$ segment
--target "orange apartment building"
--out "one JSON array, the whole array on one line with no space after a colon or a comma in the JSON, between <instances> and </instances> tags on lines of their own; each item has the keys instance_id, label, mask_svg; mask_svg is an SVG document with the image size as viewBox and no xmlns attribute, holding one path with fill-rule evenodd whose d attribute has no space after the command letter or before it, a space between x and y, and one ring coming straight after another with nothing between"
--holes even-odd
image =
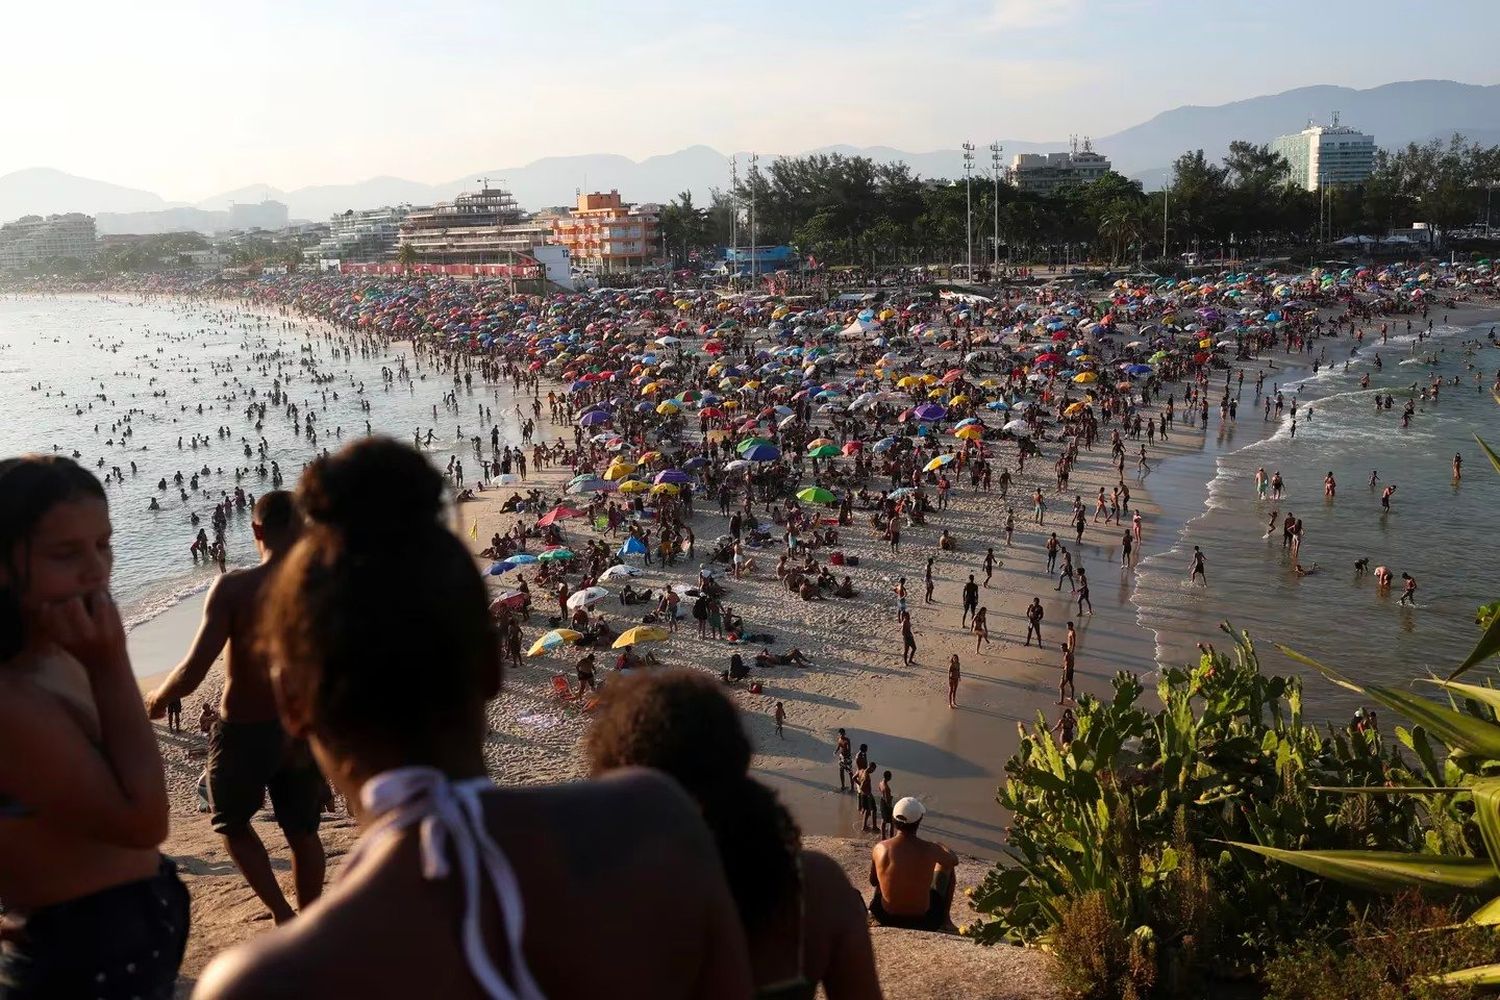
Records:
<instances>
[{"instance_id":1,"label":"orange apartment building","mask_svg":"<svg viewBox=\"0 0 1500 1000\"><path fill-rule=\"evenodd\" d=\"M567 247L574 267L598 273L627 270L647 266L661 258L659 220L660 206L652 204L635 205L624 203L618 191L614 190L607 193L597 192L578 195L576 208L570 210L567 217L552 219L552 241Z\"/></svg>"}]
</instances>

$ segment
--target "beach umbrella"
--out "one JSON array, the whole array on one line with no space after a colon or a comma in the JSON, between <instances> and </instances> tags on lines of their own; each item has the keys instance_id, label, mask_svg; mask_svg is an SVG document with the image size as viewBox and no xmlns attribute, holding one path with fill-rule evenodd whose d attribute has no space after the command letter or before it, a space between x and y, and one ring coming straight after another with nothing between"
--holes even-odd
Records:
<instances>
[{"instance_id":1,"label":"beach umbrella","mask_svg":"<svg viewBox=\"0 0 1500 1000\"><path fill-rule=\"evenodd\" d=\"M494 592L493 598L489 605L489 611L493 614L504 608L510 608L514 609L524 607L528 599L528 595L520 591L507 589Z\"/></svg>"},{"instance_id":2,"label":"beach umbrella","mask_svg":"<svg viewBox=\"0 0 1500 1000\"><path fill-rule=\"evenodd\" d=\"M1076 383L1091 383L1097 381L1098 377L1097 374L1091 371L1085 371L1074 375L1072 380Z\"/></svg>"},{"instance_id":3,"label":"beach umbrella","mask_svg":"<svg viewBox=\"0 0 1500 1000\"><path fill-rule=\"evenodd\" d=\"M798 499L804 502L831 505L837 503L837 497L829 490L818 487L809 487L799 491L796 495Z\"/></svg>"},{"instance_id":4,"label":"beach umbrella","mask_svg":"<svg viewBox=\"0 0 1500 1000\"><path fill-rule=\"evenodd\" d=\"M613 481L622 479L636 471L637 465L632 462L616 458L606 470L603 476L605 480Z\"/></svg>"},{"instance_id":5,"label":"beach umbrella","mask_svg":"<svg viewBox=\"0 0 1500 1000\"><path fill-rule=\"evenodd\" d=\"M571 629L560 628L551 630L539 638L531 647L527 653L528 657L535 657L559 648L566 643L573 643L582 638L582 633Z\"/></svg>"},{"instance_id":6,"label":"beach umbrella","mask_svg":"<svg viewBox=\"0 0 1500 1000\"><path fill-rule=\"evenodd\" d=\"M736 445L736 452L742 456L750 449L759 445L772 445L768 439L761 437L750 437L742 440Z\"/></svg>"},{"instance_id":7,"label":"beach umbrella","mask_svg":"<svg viewBox=\"0 0 1500 1000\"><path fill-rule=\"evenodd\" d=\"M539 518L537 523L540 528L550 526L563 519L583 516L583 512L564 506L560 505Z\"/></svg>"},{"instance_id":8,"label":"beach umbrella","mask_svg":"<svg viewBox=\"0 0 1500 1000\"><path fill-rule=\"evenodd\" d=\"M644 541L636 536L632 535L627 537L617 551L621 557L636 554L645 554L647 550Z\"/></svg>"},{"instance_id":9,"label":"beach umbrella","mask_svg":"<svg viewBox=\"0 0 1500 1000\"><path fill-rule=\"evenodd\" d=\"M659 626L645 625L639 625L622 632L612 645L612 648L623 648L644 642L655 642L666 641L670 634L668 630Z\"/></svg>"},{"instance_id":10,"label":"beach umbrella","mask_svg":"<svg viewBox=\"0 0 1500 1000\"><path fill-rule=\"evenodd\" d=\"M633 494L645 492L650 488L647 483L637 480L628 480L623 482L619 486L619 492L627 494Z\"/></svg>"},{"instance_id":11,"label":"beach umbrella","mask_svg":"<svg viewBox=\"0 0 1500 1000\"><path fill-rule=\"evenodd\" d=\"M539 561L537 556L527 553L517 553L502 561L514 566L533 564Z\"/></svg>"},{"instance_id":12,"label":"beach umbrella","mask_svg":"<svg viewBox=\"0 0 1500 1000\"><path fill-rule=\"evenodd\" d=\"M925 464L923 471L926 472L935 471L955 461L957 456L953 454L944 454L935 457Z\"/></svg>"},{"instance_id":13,"label":"beach umbrella","mask_svg":"<svg viewBox=\"0 0 1500 1000\"><path fill-rule=\"evenodd\" d=\"M654 478L653 483L660 484L664 483L682 485L691 484L692 476L686 472L672 467L659 473Z\"/></svg>"},{"instance_id":14,"label":"beach umbrella","mask_svg":"<svg viewBox=\"0 0 1500 1000\"><path fill-rule=\"evenodd\" d=\"M565 561L573 559L575 555L571 550L564 547L559 547L546 550L539 555L539 559L546 562Z\"/></svg>"},{"instance_id":15,"label":"beach umbrella","mask_svg":"<svg viewBox=\"0 0 1500 1000\"><path fill-rule=\"evenodd\" d=\"M485 571L485 575L492 576L499 576L517 568L515 564L500 561L492 563Z\"/></svg>"},{"instance_id":16,"label":"beach umbrella","mask_svg":"<svg viewBox=\"0 0 1500 1000\"><path fill-rule=\"evenodd\" d=\"M1029 436L1030 430L1025 420L1019 419L1009 421L1003 426L1001 430L1011 433L1024 436Z\"/></svg>"},{"instance_id":17,"label":"beach umbrella","mask_svg":"<svg viewBox=\"0 0 1500 1000\"><path fill-rule=\"evenodd\" d=\"M573 610L594 605L610 596L608 591L602 587L594 586L575 592L567 598L567 607Z\"/></svg>"},{"instance_id":18,"label":"beach umbrella","mask_svg":"<svg viewBox=\"0 0 1500 1000\"><path fill-rule=\"evenodd\" d=\"M811 448L807 453L810 458L830 458L839 456L843 453L837 445L831 444L824 444Z\"/></svg>"},{"instance_id":19,"label":"beach umbrella","mask_svg":"<svg viewBox=\"0 0 1500 1000\"><path fill-rule=\"evenodd\" d=\"M960 439L968 441L983 439L984 429L982 425L975 424L971 424L960 428L955 431L955 436Z\"/></svg>"},{"instance_id":20,"label":"beach umbrella","mask_svg":"<svg viewBox=\"0 0 1500 1000\"><path fill-rule=\"evenodd\" d=\"M654 495L676 495L681 491L681 487L676 484L668 482L662 482L650 487L650 492Z\"/></svg>"},{"instance_id":21,"label":"beach umbrella","mask_svg":"<svg viewBox=\"0 0 1500 1000\"><path fill-rule=\"evenodd\" d=\"M520 478L518 474L514 473L501 473L492 477L491 482L500 485L512 485L520 482Z\"/></svg>"},{"instance_id":22,"label":"beach umbrella","mask_svg":"<svg viewBox=\"0 0 1500 1000\"><path fill-rule=\"evenodd\" d=\"M752 462L770 462L775 461L781 457L781 450L769 443L757 443L741 452L742 458Z\"/></svg>"},{"instance_id":23,"label":"beach umbrella","mask_svg":"<svg viewBox=\"0 0 1500 1000\"><path fill-rule=\"evenodd\" d=\"M624 564L617 564L606 569L600 574L598 579L605 581L637 577L642 574L642 570L636 567Z\"/></svg>"}]
</instances>

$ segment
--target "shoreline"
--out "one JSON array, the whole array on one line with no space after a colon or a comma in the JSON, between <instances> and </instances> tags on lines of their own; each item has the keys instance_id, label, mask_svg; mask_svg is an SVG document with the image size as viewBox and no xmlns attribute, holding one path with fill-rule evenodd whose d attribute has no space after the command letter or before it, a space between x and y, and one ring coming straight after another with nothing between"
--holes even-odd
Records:
<instances>
[{"instance_id":1,"label":"shoreline","mask_svg":"<svg viewBox=\"0 0 1500 1000\"><path fill-rule=\"evenodd\" d=\"M1007 551L999 540L1000 497L963 487L948 510L907 533L896 561L862 523L845 529L840 547L862 561L850 574L862 598L849 602L789 600L765 565L750 580L731 581L728 602L755 629L778 635L777 653L797 646L814 661L814 668L779 667L754 671L764 693L735 692L756 748L754 772L779 792L807 834L859 837L854 798L839 794L831 744L835 728L846 727L854 744L867 743L880 768L894 771L897 794L916 794L929 806L934 833L967 854L994 859L1003 853L1005 815L994 801L1006 760L1017 744L1015 724L1031 724L1039 710L1052 722L1063 625L1077 608L1052 586L1029 510L1017 510L1017 546ZM492 775L502 782L554 782L583 776L579 747L587 717L550 693L554 673L572 681L570 650L561 658L546 655L508 672L502 694L490 707L491 739L486 752ZM1118 538L1091 522L1078 561L1091 572L1096 615L1079 617L1078 692L1106 694L1117 671L1149 675L1157 669L1163 638L1140 620L1134 572L1108 575L1118 560ZM1146 529L1136 563L1173 551L1191 520L1201 514L1220 456L1271 435L1278 425L1266 422L1252 434L1205 440L1201 428L1178 425L1167 444L1157 444L1152 473L1131 483L1133 508L1142 510ZM990 609L991 647L975 658L970 634L952 619L961 585L991 543L1004 564L979 600ZM169 669L191 641L201 600L187 599L132 631L133 644L177 653L142 677L143 685ZM666 664L719 673L736 647L726 642L696 642L687 618L675 636L656 650ZM496 488L452 509L453 528L468 544L471 524L480 540L509 527L515 517L498 511L510 488ZM891 586L901 573L907 574L920 657L913 668L901 668ZM1050 529L1073 548L1049 469L1035 465L1015 481L1009 503L1021 508L1037 484L1048 494ZM1066 493L1087 497L1117 480L1104 445L1082 452ZM197 737L171 737L174 801L191 803L199 763L186 751ZM1017 643L1024 631L1023 610L1034 594L1044 599L1046 651ZM524 486L559 496L572 470L532 470ZM957 712L945 709L946 660L954 652L964 665ZM694 577L698 563L688 560L668 574L651 567L639 582L654 588ZM724 529L718 514L700 506L693 527L705 548ZM935 554L935 605L921 604L921 567L929 553ZM787 739L777 740L768 714L779 699L788 707ZM934 543L939 528L948 527L959 541L959 552L938 554ZM514 401L508 385L482 387L485 393L499 389L497 407L507 414ZM1300 381L1310 366L1277 367L1278 381ZM312 337L335 329L314 319L297 318ZM602 606L617 626L628 624L613 599ZM213 681L192 698L214 697ZM1180 636L1184 644L1214 636ZM542 437L562 425L542 424ZM526 628L527 645L541 630Z\"/></svg>"}]
</instances>

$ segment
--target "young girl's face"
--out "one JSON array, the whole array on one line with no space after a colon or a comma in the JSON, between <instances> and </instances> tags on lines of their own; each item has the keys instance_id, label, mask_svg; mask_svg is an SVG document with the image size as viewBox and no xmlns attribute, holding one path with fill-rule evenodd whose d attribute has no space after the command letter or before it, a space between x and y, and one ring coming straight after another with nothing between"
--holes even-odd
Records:
<instances>
[{"instance_id":1,"label":"young girl's face","mask_svg":"<svg viewBox=\"0 0 1500 1000\"><path fill-rule=\"evenodd\" d=\"M25 559L23 580L11 580L4 569L0 567L0 582L15 587L23 612L30 616L44 606L84 595L107 587L113 563L112 532L106 501L93 497L81 497L56 504L38 522L28 541L14 555Z\"/></svg>"}]
</instances>

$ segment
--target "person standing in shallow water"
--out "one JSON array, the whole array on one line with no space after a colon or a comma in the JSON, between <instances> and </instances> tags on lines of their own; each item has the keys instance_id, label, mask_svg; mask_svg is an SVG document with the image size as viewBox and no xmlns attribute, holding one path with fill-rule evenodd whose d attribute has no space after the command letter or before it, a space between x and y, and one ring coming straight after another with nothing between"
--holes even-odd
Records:
<instances>
[{"instance_id":1,"label":"person standing in shallow water","mask_svg":"<svg viewBox=\"0 0 1500 1000\"><path fill-rule=\"evenodd\" d=\"M672 780L658 774L632 769L594 783L498 789L485 776L486 702L500 691L501 661L487 610L488 594L467 547L440 522L444 481L420 454L385 438L365 438L307 468L297 498L309 525L270 585L260 620L283 724L291 737L306 738L323 771L355 809L364 832L333 887L295 920L215 959L198 983L203 998L284 997L291 982L301 996L568 997L710 998L748 996L751 987L744 942L712 840L696 806ZM576 920L589 913L589 962L579 962ZM377 629L361 627L373 606L403 609ZM598 851L597 830L611 828L609 851Z\"/></svg>"},{"instance_id":2,"label":"person standing in shallow water","mask_svg":"<svg viewBox=\"0 0 1500 1000\"><path fill-rule=\"evenodd\" d=\"M170 703L196 692L221 652L228 648L218 724L211 732L207 779L213 829L222 836L231 859L278 925L294 915L274 872L266 849L251 824L268 790L276 817L291 850L298 909L306 908L322 893L326 859L318 834L326 785L304 742L289 739L279 720L267 662L255 636L256 618L269 584L301 531L301 519L290 492L274 490L257 500L251 528L262 557L260 565L232 572L216 580L206 596L202 624L186 657L161 686L145 700L150 718L161 719Z\"/></svg>"},{"instance_id":3,"label":"person standing in shallow water","mask_svg":"<svg viewBox=\"0 0 1500 1000\"><path fill-rule=\"evenodd\" d=\"M113 564L112 529L103 486L89 473L66 458L31 456L0 462L0 895L7 909L0 921L0 997L172 998L188 934L190 901L172 863L157 851L168 832L168 801L161 761L129 661L123 625L108 588Z\"/></svg>"}]
</instances>

